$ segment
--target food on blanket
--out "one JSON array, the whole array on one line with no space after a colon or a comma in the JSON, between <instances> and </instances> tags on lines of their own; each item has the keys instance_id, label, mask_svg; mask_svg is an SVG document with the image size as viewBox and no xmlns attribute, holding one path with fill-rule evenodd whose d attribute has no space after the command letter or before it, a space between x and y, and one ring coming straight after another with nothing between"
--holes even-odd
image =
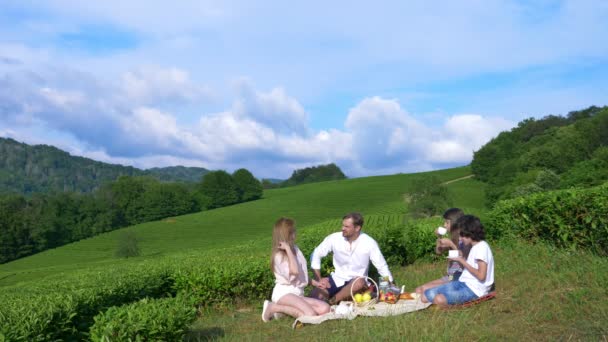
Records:
<instances>
[{"instance_id":1,"label":"food on blanket","mask_svg":"<svg viewBox=\"0 0 608 342\"><path fill-rule=\"evenodd\" d=\"M417 299L413 296L417 294L415 293L413 293L405 292L400 294L399 299L408 300L410 300Z\"/></svg>"},{"instance_id":2,"label":"food on blanket","mask_svg":"<svg viewBox=\"0 0 608 342\"><path fill-rule=\"evenodd\" d=\"M398 298L398 297L395 293L391 292L387 292L385 295L385 302L388 303L393 304L397 302Z\"/></svg>"}]
</instances>

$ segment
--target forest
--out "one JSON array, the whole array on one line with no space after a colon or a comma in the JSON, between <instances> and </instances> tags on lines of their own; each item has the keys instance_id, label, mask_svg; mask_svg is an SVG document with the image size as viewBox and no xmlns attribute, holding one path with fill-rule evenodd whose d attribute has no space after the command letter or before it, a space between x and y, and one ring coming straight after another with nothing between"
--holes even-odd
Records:
<instances>
[{"instance_id":1,"label":"forest","mask_svg":"<svg viewBox=\"0 0 608 342\"><path fill-rule=\"evenodd\" d=\"M571 112L564 116L549 115L537 120L532 118L524 120L511 130L500 134L474 153L471 166L476 178L488 184L487 196L488 204L492 205L498 201L550 190L589 187L601 184L608 180L608 107L591 107L585 109Z\"/></svg>"},{"instance_id":2,"label":"forest","mask_svg":"<svg viewBox=\"0 0 608 342\"><path fill-rule=\"evenodd\" d=\"M114 181L121 176L150 176L164 182L198 182L209 170L204 168L179 166L142 170L134 167L105 163L82 157L74 156L53 146L43 145L30 145L6 138L0 138L0 193L12 192L27 195L35 193L60 192L67 192L90 193L106 182Z\"/></svg>"},{"instance_id":3,"label":"forest","mask_svg":"<svg viewBox=\"0 0 608 342\"><path fill-rule=\"evenodd\" d=\"M149 176L122 176L115 180L104 184L91 193L62 192L48 193L36 193L29 196L14 193L0 195L0 264L42 251L120 228L136 224L258 199L262 197L262 185L247 169L239 169L232 174L222 171L210 171L197 183L163 182Z\"/></svg>"}]
</instances>

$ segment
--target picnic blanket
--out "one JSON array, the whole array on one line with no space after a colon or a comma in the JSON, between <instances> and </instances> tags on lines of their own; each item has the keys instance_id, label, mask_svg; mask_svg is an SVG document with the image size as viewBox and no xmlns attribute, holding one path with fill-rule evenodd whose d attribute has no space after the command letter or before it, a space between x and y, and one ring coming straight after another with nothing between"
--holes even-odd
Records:
<instances>
[{"instance_id":1,"label":"picnic blanket","mask_svg":"<svg viewBox=\"0 0 608 342\"><path fill-rule=\"evenodd\" d=\"M400 300L394 304L389 304L384 302L380 302L363 307L359 307L350 302L344 302L340 303L340 306L336 305L332 306L330 312L324 315L316 316L302 316L296 319L293 325L295 328L299 323L310 324L319 324L325 321L335 319L347 319L351 320L358 316L390 316L399 315L424 309L431 305L431 303L423 303L418 299L416 300ZM351 307L348 310L343 308L347 306Z\"/></svg>"}]
</instances>

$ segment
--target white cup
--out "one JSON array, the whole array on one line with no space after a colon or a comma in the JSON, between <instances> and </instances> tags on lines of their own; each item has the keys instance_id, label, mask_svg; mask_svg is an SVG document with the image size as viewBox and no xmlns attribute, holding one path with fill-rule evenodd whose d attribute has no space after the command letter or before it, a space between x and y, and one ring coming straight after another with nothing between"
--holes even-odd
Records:
<instances>
[{"instance_id":1,"label":"white cup","mask_svg":"<svg viewBox=\"0 0 608 342\"><path fill-rule=\"evenodd\" d=\"M447 229L444 227L439 227L438 226L437 231L439 235L443 235L447 234Z\"/></svg>"},{"instance_id":2,"label":"white cup","mask_svg":"<svg viewBox=\"0 0 608 342\"><path fill-rule=\"evenodd\" d=\"M459 256L459 251L457 250L449 250L449 257L451 258L455 258Z\"/></svg>"}]
</instances>

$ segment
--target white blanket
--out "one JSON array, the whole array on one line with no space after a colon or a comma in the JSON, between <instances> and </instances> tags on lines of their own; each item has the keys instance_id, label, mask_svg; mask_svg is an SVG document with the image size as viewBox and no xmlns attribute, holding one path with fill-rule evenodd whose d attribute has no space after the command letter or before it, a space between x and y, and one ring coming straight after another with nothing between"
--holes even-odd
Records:
<instances>
[{"instance_id":1,"label":"white blanket","mask_svg":"<svg viewBox=\"0 0 608 342\"><path fill-rule=\"evenodd\" d=\"M296 319L292 327L296 327L298 322L306 324L319 324L327 320L338 319L347 319L351 320L358 316L393 316L424 309L431 305L431 303L423 303L418 299L416 300L400 300L394 304L389 304L382 302L375 303L375 304L362 307L355 306L350 302L342 302L339 306L337 305L332 306L330 312L324 315L318 316L302 316Z\"/></svg>"}]
</instances>

